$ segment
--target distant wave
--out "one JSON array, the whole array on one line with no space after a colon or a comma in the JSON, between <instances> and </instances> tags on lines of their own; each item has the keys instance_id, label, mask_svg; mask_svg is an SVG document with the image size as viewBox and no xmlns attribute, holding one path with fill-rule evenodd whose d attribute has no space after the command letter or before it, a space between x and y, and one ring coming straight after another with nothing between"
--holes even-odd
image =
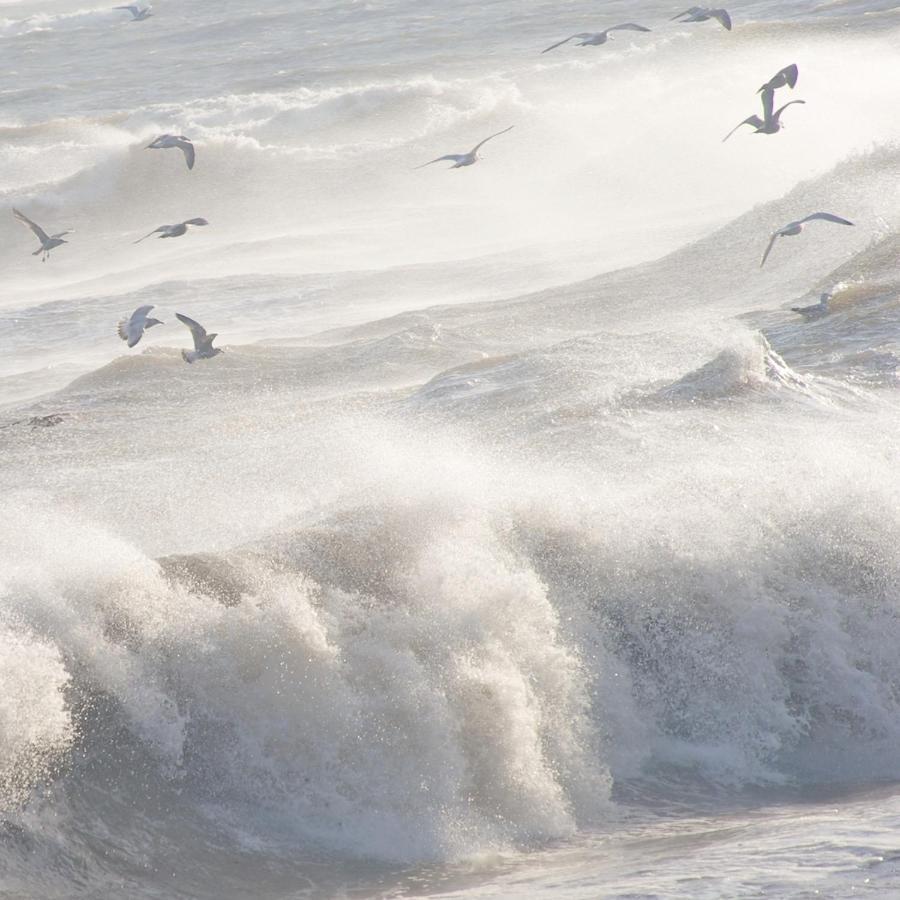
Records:
<instances>
[{"instance_id":1,"label":"distant wave","mask_svg":"<svg viewBox=\"0 0 900 900\"><path fill-rule=\"evenodd\" d=\"M103 6L62 13L40 13L29 16L24 19L0 19L0 37L21 35L64 28L79 27L93 20L101 21L121 17L120 13L115 12L108 6Z\"/></svg>"}]
</instances>

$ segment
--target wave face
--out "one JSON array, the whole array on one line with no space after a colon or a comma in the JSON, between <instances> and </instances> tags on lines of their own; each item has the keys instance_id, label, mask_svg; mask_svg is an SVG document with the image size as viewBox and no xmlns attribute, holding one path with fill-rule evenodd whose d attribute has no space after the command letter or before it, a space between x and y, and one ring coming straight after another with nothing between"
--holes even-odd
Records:
<instances>
[{"instance_id":1,"label":"wave face","mask_svg":"<svg viewBox=\"0 0 900 900\"><path fill-rule=\"evenodd\" d=\"M80 0L0 0L3 110L0 114L0 347L0 891L17 896L382 896L471 890L484 866L597 834L612 839L644 824L774 796L899 780L900 686L898 408L898 125L890 110L899 16L885 3L748 2L734 8L735 30L674 25L658 3L609 4L608 17L653 25L599 48L540 50L596 14L588 3L445 4L391 0L375 3L162 3L145 23ZM772 138L740 133L721 144L763 78L795 59L802 73L787 131ZM225 354L187 367L178 310L220 333ZM778 242L762 271L758 263L772 229L817 209L850 217L854 229L823 225ZM46 264L31 257L33 238L7 213L16 206L51 230L76 229ZM513 124L470 170L412 169ZM128 353L115 336L116 321L146 302L164 322ZM160 224L203 215L212 223L178 241L131 243ZM189 173L179 152L144 150L159 132L187 133L197 144L197 167ZM603 894L592 874L571 897Z\"/></svg>"}]
</instances>

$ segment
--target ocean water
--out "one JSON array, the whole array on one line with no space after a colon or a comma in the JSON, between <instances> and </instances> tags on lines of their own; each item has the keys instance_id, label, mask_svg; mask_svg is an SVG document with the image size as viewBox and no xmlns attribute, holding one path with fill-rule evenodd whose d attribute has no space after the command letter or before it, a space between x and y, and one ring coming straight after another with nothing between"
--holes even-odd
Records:
<instances>
[{"instance_id":1,"label":"ocean water","mask_svg":"<svg viewBox=\"0 0 900 900\"><path fill-rule=\"evenodd\" d=\"M900 122L896 110L900 10L887 0L733 2L734 29L669 22L681 5L659 2L360 0L160 0L143 23L89 0L0 0L0 898L792 898L900 896L900 342ZM779 135L724 134L758 107L757 87L792 61L801 73ZM758 262L773 229L821 209L853 220L854 228L817 223ZM189 366L179 355L191 342L175 311L203 322L227 352ZM652 32L619 32L605 46L540 51L569 34L629 20ZM115 335L118 320L148 302L162 321L130 352ZM512 125L472 168L418 167ZM44 264L13 206L52 231L75 230ZM211 223L177 240L133 242L157 226L202 215ZM163 131L189 135L198 150L193 172L177 150L144 150ZM795 314L826 291L834 294L825 316Z\"/></svg>"}]
</instances>

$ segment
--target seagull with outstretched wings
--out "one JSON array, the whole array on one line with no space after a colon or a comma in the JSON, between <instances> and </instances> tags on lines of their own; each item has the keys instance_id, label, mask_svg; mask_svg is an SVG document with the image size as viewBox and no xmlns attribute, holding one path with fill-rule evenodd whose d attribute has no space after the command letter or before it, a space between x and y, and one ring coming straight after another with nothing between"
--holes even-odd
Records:
<instances>
[{"instance_id":1,"label":"seagull with outstretched wings","mask_svg":"<svg viewBox=\"0 0 900 900\"><path fill-rule=\"evenodd\" d=\"M496 137L510 131L515 126L511 126L501 131L496 133L486 138L476 145L472 150L467 153L461 154L448 154L430 161L415 168L420 169L440 161L451 161L455 164L449 168L454 169L472 165L478 160L477 151L486 143Z\"/></svg>"},{"instance_id":2,"label":"seagull with outstretched wings","mask_svg":"<svg viewBox=\"0 0 900 900\"><path fill-rule=\"evenodd\" d=\"M799 235L812 221L824 221L847 226L854 226L852 222L830 213L818 212L796 221L791 222L775 231L772 235L761 260L760 267L763 267L777 239L782 237Z\"/></svg>"},{"instance_id":3,"label":"seagull with outstretched wings","mask_svg":"<svg viewBox=\"0 0 900 900\"><path fill-rule=\"evenodd\" d=\"M213 340L217 337L217 333L208 334L204 328L196 321L180 313L176 313L176 318L184 324L190 330L195 348L191 351L182 350L182 357L187 363L192 363L199 359L207 359L225 351L212 346Z\"/></svg>"},{"instance_id":4,"label":"seagull with outstretched wings","mask_svg":"<svg viewBox=\"0 0 900 900\"><path fill-rule=\"evenodd\" d=\"M67 242L62 236L72 233L72 230L63 231L49 236L41 227L27 217L17 209L13 209L12 211L15 218L32 232L37 237L41 244L40 248L33 252L32 255L42 255L42 261L46 261L49 256L51 250Z\"/></svg>"}]
</instances>

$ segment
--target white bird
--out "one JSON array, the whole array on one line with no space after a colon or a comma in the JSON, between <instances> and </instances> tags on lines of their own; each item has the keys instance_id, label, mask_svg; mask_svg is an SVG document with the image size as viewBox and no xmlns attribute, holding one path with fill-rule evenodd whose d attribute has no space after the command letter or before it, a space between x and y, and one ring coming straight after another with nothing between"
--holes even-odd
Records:
<instances>
[{"instance_id":1,"label":"white bird","mask_svg":"<svg viewBox=\"0 0 900 900\"><path fill-rule=\"evenodd\" d=\"M139 21L147 19L152 15L151 6L142 7L135 5L113 7L116 10L128 10L132 15L132 21Z\"/></svg>"},{"instance_id":2,"label":"white bird","mask_svg":"<svg viewBox=\"0 0 900 900\"><path fill-rule=\"evenodd\" d=\"M828 304L833 295L827 292L822 294L818 303L803 307L791 307L791 311L798 313L808 320L824 317L829 311Z\"/></svg>"},{"instance_id":3,"label":"white bird","mask_svg":"<svg viewBox=\"0 0 900 900\"><path fill-rule=\"evenodd\" d=\"M723 138L723 143L743 125L750 125L755 128L755 133L768 134L774 134L783 129L784 125L780 120L780 116L787 107L794 104L805 104L804 100L792 100L772 113L771 106L766 106L763 119L756 115L752 115L741 122ZM764 102L768 99L771 104L773 94L765 94L763 98Z\"/></svg>"},{"instance_id":4,"label":"white bird","mask_svg":"<svg viewBox=\"0 0 900 900\"><path fill-rule=\"evenodd\" d=\"M151 304L142 306L136 309L128 319L122 319L118 324L118 336L127 343L128 348L134 347L141 339L145 330L154 326L165 323L155 318L148 318L148 313L155 307Z\"/></svg>"},{"instance_id":5,"label":"white bird","mask_svg":"<svg viewBox=\"0 0 900 900\"><path fill-rule=\"evenodd\" d=\"M14 208L12 211L15 218L21 223L31 230L41 243L41 247L32 253L32 255L42 255L42 262L47 259L51 250L67 242L63 238L63 236L72 232L72 230L65 231L48 236L46 232L34 222L27 218L24 214Z\"/></svg>"},{"instance_id":6,"label":"white bird","mask_svg":"<svg viewBox=\"0 0 900 900\"><path fill-rule=\"evenodd\" d=\"M716 19L725 29L730 31L732 28L732 22L729 13L724 9L718 8L718 9L698 7L693 7L673 17L671 21L675 21L680 19L685 23L691 23L707 21L711 19Z\"/></svg>"},{"instance_id":7,"label":"white bird","mask_svg":"<svg viewBox=\"0 0 900 900\"><path fill-rule=\"evenodd\" d=\"M145 149L166 149L177 148L183 151L187 166L189 170L194 167L195 157L195 150L191 140L182 135L164 134L154 139Z\"/></svg>"},{"instance_id":8,"label":"white bird","mask_svg":"<svg viewBox=\"0 0 900 900\"><path fill-rule=\"evenodd\" d=\"M182 357L188 363L192 363L199 359L211 358L225 350L211 346L213 341L217 337L217 333L208 334L198 322L180 313L176 313L176 318L189 328L193 339L194 347L193 351L182 350Z\"/></svg>"},{"instance_id":9,"label":"white bird","mask_svg":"<svg viewBox=\"0 0 900 900\"><path fill-rule=\"evenodd\" d=\"M778 110L773 112L775 91L779 88L787 86L793 89L797 82L799 74L797 64L792 64L781 69L767 82L758 89L757 93L762 94L763 115L761 119L757 116L751 116L740 123L723 139L723 143L739 128L743 125L748 124L754 127L757 133L775 134L784 127L780 121L781 114L788 106L794 103L806 103L800 100L788 102Z\"/></svg>"},{"instance_id":10,"label":"white bird","mask_svg":"<svg viewBox=\"0 0 900 900\"><path fill-rule=\"evenodd\" d=\"M774 232L764 253L760 265L760 269L764 265L776 240L781 237L799 235L809 223L820 220L850 226L855 224L847 220L829 213L818 212L810 215L803 219L791 222Z\"/></svg>"},{"instance_id":11,"label":"white bird","mask_svg":"<svg viewBox=\"0 0 900 900\"><path fill-rule=\"evenodd\" d=\"M171 225L163 225L132 243L139 243L155 234L159 234L160 239L170 238L174 238L182 236L187 232L189 226L205 226L209 224L207 220L203 218L193 218L183 222Z\"/></svg>"},{"instance_id":12,"label":"white bird","mask_svg":"<svg viewBox=\"0 0 900 900\"><path fill-rule=\"evenodd\" d=\"M449 168L454 169L472 165L478 160L477 151L486 143L490 140L511 130L515 126L511 126L502 131L494 134L483 140L479 143L470 151L464 154L448 154L414 168L419 169L440 161L453 161L454 165Z\"/></svg>"},{"instance_id":13,"label":"white bird","mask_svg":"<svg viewBox=\"0 0 900 900\"><path fill-rule=\"evenodd\" d=\"M588 32L575 34L546 48L542 53L545 53L558 47L572 40L579 39L580 43L576 46L594 46L601 45L606 43L610 32L618 30L628 30L642 32L649 32L651 29L632 23L627 23L614 26L601 32L589 33Z\"/></svg>"}]
</instances>

